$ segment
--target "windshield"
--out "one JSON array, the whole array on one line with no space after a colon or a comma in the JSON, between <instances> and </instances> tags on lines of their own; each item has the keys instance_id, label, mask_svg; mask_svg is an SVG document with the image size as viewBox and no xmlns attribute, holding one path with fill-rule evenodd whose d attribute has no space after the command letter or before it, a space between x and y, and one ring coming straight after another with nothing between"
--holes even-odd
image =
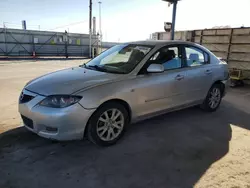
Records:
<instances>
[{"instance_id":1,"label":"windshield","mask_svg":"<svg viewBox=\"0 0 250 188\"><path fill-rule=\"evenodd\" d=\"M85 65L85 68L92 69L99 71L114 73L126 74L132 71L136 66L147 54L152 48L151 46L147 46L132 44L123 44L121 45L117 45L109 49L102 53L98 56L90 61Z\"/></svg>"}]
</instances>

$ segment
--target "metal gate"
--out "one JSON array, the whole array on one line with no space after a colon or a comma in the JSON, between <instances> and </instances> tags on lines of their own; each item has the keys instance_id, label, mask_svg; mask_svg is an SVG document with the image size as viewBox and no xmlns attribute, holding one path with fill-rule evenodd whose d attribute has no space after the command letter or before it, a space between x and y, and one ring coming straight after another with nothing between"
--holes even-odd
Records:
<instances>
[{"instance_id":1,"label":"metal gate","mask_svg":"<svg viewBox=\"0 0 250 188\"><path fill-rule=\"evenodd\" d=\"M0 56L6 56L4 57L13 56L67 56L65 57L72 56L89 56L89 34L83 34L67 33L65 30L65 33L59 32L40 31L30 30L22 30L16 29L0 28ZM93 41L92 45L94 46L97 45L98 37L93 35L92 41Z\"/></svg>"}]
</instances>

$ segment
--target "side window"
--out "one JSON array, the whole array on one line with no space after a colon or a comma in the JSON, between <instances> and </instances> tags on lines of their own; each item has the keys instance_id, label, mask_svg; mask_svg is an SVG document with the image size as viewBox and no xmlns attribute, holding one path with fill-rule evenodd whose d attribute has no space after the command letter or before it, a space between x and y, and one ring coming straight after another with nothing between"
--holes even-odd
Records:
<instances>
[{"instance_id":1,"label":"side window","mask_svg":"<svg viewBox=\"0 0 250 188\"><path fill-rule=\"evenodd\" d=\"M206 53L199 49L192 47L185 47L186 59L187 65L188 67L197 66L203 65L208 63L208 57L207 53Z\"/></svg>"},{"instance_id":2,"label":"side window","mask_svg":"<svg viewBox=\"0 0 250 188\"><path fill-rule=\"evenodd\" d=\"M179 51L178 47L164 47L157 51L149 60L151 65L152 64L162 64L164 66L165 70L169 70L174 69L181 68L181 58L179 56Z\"/></svg>"}]
</instances>

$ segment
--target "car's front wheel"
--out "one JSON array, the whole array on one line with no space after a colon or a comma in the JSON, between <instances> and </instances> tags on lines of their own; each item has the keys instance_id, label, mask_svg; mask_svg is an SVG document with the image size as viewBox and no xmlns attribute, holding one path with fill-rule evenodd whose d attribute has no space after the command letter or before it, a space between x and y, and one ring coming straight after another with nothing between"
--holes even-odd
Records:
<instances>
[{"instance_id":1,"label":"car's front wheel","mask_svg":"<svg viewBox=\"0 0 250 188\"><path fill-rule=\"evenodd\" d=\"M205 110L206 111L212 112L217 110L221 102L222 96L222 88L221 84L214 84L210 89L208 93L206 98L201 106L201 108Z\"/></svg>"},{"instance_id":2,"label":"car's front wheel","mask_svg":"<svg viewBox=\"0 0 250 188\"><path fill-rule=\"evenodd\" d=\"M114 102L110 102L103 105L99 108L97 110L92 116L89 121L87 132L87 135L90 141L100 146L107 146L115 144L121 137L123 135L125 128L128 123L128 113L125 107L122 105L118 103Z\"/></svg>"}]
</instances>

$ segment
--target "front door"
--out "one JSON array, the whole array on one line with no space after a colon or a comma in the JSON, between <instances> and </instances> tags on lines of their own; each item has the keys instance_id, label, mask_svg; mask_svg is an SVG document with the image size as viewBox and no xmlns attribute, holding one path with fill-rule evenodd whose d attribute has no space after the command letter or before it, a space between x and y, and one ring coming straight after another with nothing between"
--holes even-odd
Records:
<instances>
[{"instance_id":1,"label":"front door","mask_svg":"<svg viewBox=\"0 0 250 188\"><path fill-rule=\"evenodd\" d=\"M135 92L139 99L138 104L135 110L137 115L137 116L141 116L161 111L167 109L177 107L185 103L185 73L183 69L183 65L182 54L179 46L167 46L162 48L153 55L146 64L146 68L151 64L161 64L165 67L165 71L161 73L146 73L144 70L144 73L138 75L136 81L136 87Z\"/></svg>"}]
</instances>

